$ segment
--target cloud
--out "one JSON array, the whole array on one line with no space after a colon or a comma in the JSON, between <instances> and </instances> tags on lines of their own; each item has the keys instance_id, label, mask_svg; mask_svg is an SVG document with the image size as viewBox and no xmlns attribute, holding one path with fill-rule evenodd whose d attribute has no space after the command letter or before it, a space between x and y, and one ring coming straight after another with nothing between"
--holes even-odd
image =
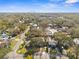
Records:
<instances>
[{"instance_id":1,"label":"cloud","mask_svg":"<svg viewBox=\"0 0 79 59\"><path fill-rule=\"evenodd\" d=\"M65 3L71 4L79 2L79 0L67 0Z\"/></svg>"}]
</instances>

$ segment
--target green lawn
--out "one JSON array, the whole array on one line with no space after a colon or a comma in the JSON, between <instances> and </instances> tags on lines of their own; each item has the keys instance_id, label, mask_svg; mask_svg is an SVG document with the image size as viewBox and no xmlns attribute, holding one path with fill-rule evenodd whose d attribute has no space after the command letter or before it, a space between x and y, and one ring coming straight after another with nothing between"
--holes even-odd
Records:
<instances>
[{"instance_id":1,"label":"green lawn","mask_svg":"<svg viewBox=\"0 0 79 59\"><path fill-rule=\"evenodd\" d=\"M0 48L0 59L4 59L3 58L7 53L11 51L11 49L9 48Z\"/></svg>"}]
</instances>

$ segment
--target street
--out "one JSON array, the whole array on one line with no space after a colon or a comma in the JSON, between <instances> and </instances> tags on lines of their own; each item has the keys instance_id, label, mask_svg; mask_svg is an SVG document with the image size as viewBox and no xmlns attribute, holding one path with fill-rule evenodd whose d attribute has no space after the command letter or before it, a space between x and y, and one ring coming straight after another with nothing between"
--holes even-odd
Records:
<instances>
[{"instance_id":1,"label":"street","mask_svg":"<svg viewBox=\"0 0 79 59\"><path fill-rule=\"evenodd\" d=\"M24 33L20 34L20 39L19 40L14 47L11 52L7 54L4 58L5 59L23 59L23 55L21 54L17 54L16 51L17 50L19 49L19 45L20 46L22 41L25 37L25 33L26 33L29 31L30 27L28 25L28 27L24 32Z\"/></svg>"}]
</instances>

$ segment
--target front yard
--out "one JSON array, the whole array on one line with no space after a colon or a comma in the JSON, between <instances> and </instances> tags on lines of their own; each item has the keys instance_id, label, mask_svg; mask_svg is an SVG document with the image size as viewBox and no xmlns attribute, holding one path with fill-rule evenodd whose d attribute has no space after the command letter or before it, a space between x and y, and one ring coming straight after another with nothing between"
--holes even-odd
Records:
<instances>
[{"instance_id":1,"label":"front yard","mask_svg":"<svg viewBox=\"0 0 79 59\"><path fill-rule=\"evenodd\" d=\"M4 59L3 58L7 53L11 51L11 49L9 48L0 48L0 59Z\"/></svg>"}]
</instances>

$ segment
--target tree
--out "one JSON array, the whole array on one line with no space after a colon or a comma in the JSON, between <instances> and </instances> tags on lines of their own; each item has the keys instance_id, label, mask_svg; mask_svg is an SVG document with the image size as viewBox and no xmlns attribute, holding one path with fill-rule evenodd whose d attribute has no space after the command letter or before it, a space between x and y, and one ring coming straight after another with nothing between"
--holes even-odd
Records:
<instances>
[{"instance_id":1,"label":"tree","mask_svg":"<svg viewBox=\"0 0 79 59\"><path fill-rule=\"evenodd\" d=\"M48 25L49 24L52 22L49 20L43 19L45 20L40 21L39 24L41 27L46 28Z\"/></svg>"},{"instance_id":2,"label":"tree","mask_svg":"<svg viewBox=\"0 0 79 59\"><path fill-rule=\"evenodd\" d=\"M61 32L57 32L53 35L55 40L59 41L64 43L65 42L69 41L71 38L71 36L66 34L67 33Z\"/></svg>"},{"instance_id":3,"label":"tree","mask_svg":"<svg viewBox=\"0 0 79 59\"><path fill-rule=\"evenodd\" d=\"M65 47L65 46L69 46L69 43L71 39L71 36L70 36L63 32L56 32L54 35L54 39L58 41L57 46L58 49L61 54L63 49L62 47L66 48Z\"/></svg>"},{"instance_id":4,"label":"tree","mask_svg":"<svg viewBox=\"0 0 79 59\"><path fill-rule=\"evenodd\" d=\"M69 29L69 31L72 37L75 38L79 38L79 27L75 28L73 28Z\"/></svg>"},{"instance_id":5,"label":"tree","mask_svg":"<svg viewBox=\"0 0 79 59\"><path fill-rule=\"evenodd\" d=\"M8 23L9 25L8 21L4 20L0 20L0 30L6 30L8 27Z\"/></svg>"},{"instance_id":6,"label":"tree","mask_svg":"<svg viewBox=\"0 0 79 59\"><path fill-rule=\"evenodd\" d=\"M31 38L31 40L30 45L34 47L39 47L44 46L44 42L42 38L43 37L33 37L35 38Z\"/></svg>"},{"instance_id":7,"label":"tree","mask_svg":"<svg viewBox=\"0 0 79 59\"><path fill-rule=\"evenodd\" d=\"M75 27L76 25L76 23L72 20L66 20L63 24L63 26L66 26L70 28L71 27Z\"/></svg>"},{"instance_id":8,"label":"tree","mask_svg":"<svg viewBox=\"0 0 79 59\"><path fill-rule=\"evenodd\" d=\"M44 35L44 33L42 29L31 29L31 34L35 36L40 37Z\"/></svg>"},{"instance_id":9,"label":"tree","mask_svg":"<svg viewBox=\"0 0 79 59\"><path fill-rule=\"evenodd\" d=\"M24 31L27 27L27 25L25 24L18 24L19 26L17 27L21 30L19 31Z\"/></svg>"},{"instance_id":10,"label":"tree","mask_svg":"<svg viewBox=\"0 0 79 59\"><path fill-rule=\"evenodd\" d=\"M62 26L65 21L62 19L56 19L54 22L57 26L62 27Z\"/></svg>"}]
</instances>

